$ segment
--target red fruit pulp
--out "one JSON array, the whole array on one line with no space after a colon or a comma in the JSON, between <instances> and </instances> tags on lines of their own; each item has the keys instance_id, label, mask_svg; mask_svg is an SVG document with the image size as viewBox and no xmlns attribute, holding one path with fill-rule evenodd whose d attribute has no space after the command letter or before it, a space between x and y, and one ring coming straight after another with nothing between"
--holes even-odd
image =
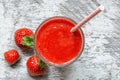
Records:
<instances>
[{"instance_id":1,"label":"red fruit pulp","mask_svg":"<svg viewBox=\"0 0 120 80\"><path fill-rule=\"evenodd\" d=\"M80 55L83 48L83 35L81 30L78 30L73 33L69 32L71 31L69 30L77 24L71 20L67 18L59 17L55 17L53 18L52 18L46 21L40 25L36 32L35 39L35 46L36 50L42 59L46 62L54 64L63 64L72 60L73 60Z\"/></svg>"}]
</instances>

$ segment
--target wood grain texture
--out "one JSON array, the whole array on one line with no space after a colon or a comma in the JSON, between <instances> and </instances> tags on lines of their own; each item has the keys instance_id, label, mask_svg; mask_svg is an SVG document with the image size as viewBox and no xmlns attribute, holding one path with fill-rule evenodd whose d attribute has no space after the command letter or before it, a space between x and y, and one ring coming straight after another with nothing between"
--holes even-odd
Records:
<instances>
[{"instance_id":1,"label":"wood grain texture","mask_svg":"<svg viewBox=\"0 0 120 80\"><path fill-rule=\"evenodd\" d=\"M1 51L0 60L0 80L120 80L120 0L0 0L0 53ZM85 45L84 50L81 56L72 64L63 68L57 68L53 66L49 66L47 71L43 76L37 77L30 77L27 72L25 65L26 61L31 55L35 54L35 50L24 51L20 50L15 44L13 38L15 30L22 27L28 27L32 29L35 33L35 31L39 25L41 23L45 20L50 17L57 16L63 16L68 17L78 22L80 21L101 4L105 6L105 11L96 16L85 25L82 28L85 38ZM3 55L4 52L9 49L13 49L13 48L18 50L22 57L21 61L17 64L15 66L11 67L5 62Z\"/></svg>"}]
</instances>

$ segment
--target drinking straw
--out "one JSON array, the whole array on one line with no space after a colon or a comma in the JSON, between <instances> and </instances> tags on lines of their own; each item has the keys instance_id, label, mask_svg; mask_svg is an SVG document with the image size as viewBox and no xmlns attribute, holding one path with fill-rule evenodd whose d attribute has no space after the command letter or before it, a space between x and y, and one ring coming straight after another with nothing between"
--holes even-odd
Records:
<instances>
[{"instance_id":1,"label":"drinking straw","mask_svg":"<svg viewBox=\"0 0 120 80\"><path fill-rule=\"evenodd\" d=\"M74 32L75 31L79 28L81 27L90 20L99 13L104 10L104 6L102 5L101 4L98 8L91 13L85 18L80 22L71 29L70 32Z\"/></svg>"}]
</instances>

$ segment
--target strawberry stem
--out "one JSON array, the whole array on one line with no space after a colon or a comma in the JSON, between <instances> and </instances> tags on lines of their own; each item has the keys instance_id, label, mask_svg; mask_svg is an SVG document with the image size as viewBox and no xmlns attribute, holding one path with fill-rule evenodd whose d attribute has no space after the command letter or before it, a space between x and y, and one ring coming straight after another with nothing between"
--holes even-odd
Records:
<instances>
[{"instance_id":1,"label":"strawberry stem","mask_svg":"<svg viewBox=\"0 0 120 80\"><path fill-rule=\"evenodd\" d=\"M34 46L34 40L33 36L25 36L22 38L23 40L21 43L22 45L27 46L33 48Z\"/></svg>"}]
</instances>

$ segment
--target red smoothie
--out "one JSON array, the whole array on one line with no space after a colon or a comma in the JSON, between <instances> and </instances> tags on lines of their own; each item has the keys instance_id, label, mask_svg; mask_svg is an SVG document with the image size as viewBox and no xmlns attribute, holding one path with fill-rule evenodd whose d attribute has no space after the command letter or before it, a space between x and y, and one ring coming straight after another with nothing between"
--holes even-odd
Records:
<instances>
[{"instance_id":1,"label":"red smoothie","mask_svg":"<svg viewBox=\"0 0 120 80\"><path fill-rule=\"evenodd\" d=\"M77 24L73 21L67 18L59 17L53 17L55 18L51 18L42 23L37 30L35 36L35 46L37 53L41 56L39 57L43 59L42 60L50 64L57 65L63 65L71 62L75 60L81 53L83 49L83 42L84 44L83 38L84 38L81 30L80 29L76 31L73 33L69 32L71 31L69 30Z\"/></svg>"}]
</instances>

